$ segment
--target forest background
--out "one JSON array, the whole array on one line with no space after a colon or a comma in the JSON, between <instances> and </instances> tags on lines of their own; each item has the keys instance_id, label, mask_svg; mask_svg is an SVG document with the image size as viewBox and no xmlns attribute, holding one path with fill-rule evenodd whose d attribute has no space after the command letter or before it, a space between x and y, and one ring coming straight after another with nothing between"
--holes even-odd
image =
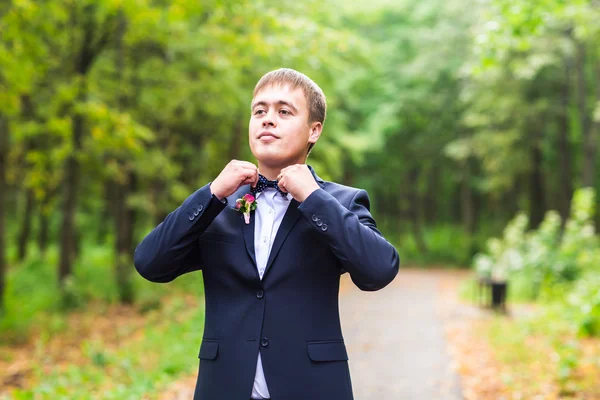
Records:
<instances>
[{"instance_id":1,"label":"forest background","mask_svg":"<svg viewBox=\"0 0 600 400\"><path fill-rule=\"evenodd\" d=\"M254 160L246 143L252 88L264 73L283 66L298 69L317 82L328 97L328 114L324 132L308 161L324 179L364 188L370 193L373 214L384 234L397 248L405 265L472 267L485 277L514 280L513 299L579 310L558 318L577 338L600 335L600 253L597 238L600 174L597 167L600 114L600 0L483 0L472 2L453 0L294 1L76 0L4 0L0 6L0 343L14 347L35 339L44 344L67 329L69 316L78 311L127 303L146 313L166 306L170 312L187 306L184 300L166 302L175 295L198 294L201 277L186 277L170 288L143 282L132 266L133 250L146 233L197 189L213 179L230 159ZM577 367L573 350L557 375L566 388ZM85 353L99 366L109 363L107 350L89 342ZM158 381L139 377L144 384L114 389L143 391ZM160 373L179 373L176 355ZM49 390L74 384L56 379ZM123 366L133 373L135 362ZM201 320L201 312L188 322Z\"/></svg>"}]
</instances>

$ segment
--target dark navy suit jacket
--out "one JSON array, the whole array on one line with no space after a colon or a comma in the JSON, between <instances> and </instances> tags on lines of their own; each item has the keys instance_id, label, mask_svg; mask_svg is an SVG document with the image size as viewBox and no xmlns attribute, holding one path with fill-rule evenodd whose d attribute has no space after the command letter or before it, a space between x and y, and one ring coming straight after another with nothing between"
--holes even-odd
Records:
<instances>
[{"instance_id":1,"label":"dark navy suit jacket","mask_svg":"<svg viewBox=\"0 0 600 400\"><path fill-rule=\"evenodd\" d=\"M251 191L249 186L243 186L224 203L211 194L209 185L204 186L189 197L144 239L136 249L134 261L137 271L145 278L154 282L168 282L185 273L202 269L205 291L205 322L203 339L199 351L200 364L194 400L247 400L251 396L259 350L269 391L273 400L352 400L353 396L346 349L340 325L338 302L340 275L347 271L359 289L370 291L379 290L391 282L399 270L399 257L397 251L379 232L369 211L369 198L365 191L322 180L311 170L320 187L302 203L292 200L276 235L262 282L257 271L254 249L254 214L246 225L242 214L234 209L236 199Z\"/></svg>"}]
</instances>

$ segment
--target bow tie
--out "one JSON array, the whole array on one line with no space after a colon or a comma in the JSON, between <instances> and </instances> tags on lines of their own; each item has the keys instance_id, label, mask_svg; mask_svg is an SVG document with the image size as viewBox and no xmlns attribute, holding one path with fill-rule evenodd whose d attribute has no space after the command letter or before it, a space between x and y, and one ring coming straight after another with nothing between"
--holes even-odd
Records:
<instances>
[{"instance_id":1,"label":"bow tie","mask_svg":"<svg viewBox=\"0 0 600 400\"><path fill-rule=\"evenodd\" d=\"M261 174L259 174L259 179L256 188L252 189L251 191L255 196L259 193L267 189L268 188L274 188L283 196L287 196L288 193L280 189L276 180L269 180Z\"/></svg>"}]
</instances>

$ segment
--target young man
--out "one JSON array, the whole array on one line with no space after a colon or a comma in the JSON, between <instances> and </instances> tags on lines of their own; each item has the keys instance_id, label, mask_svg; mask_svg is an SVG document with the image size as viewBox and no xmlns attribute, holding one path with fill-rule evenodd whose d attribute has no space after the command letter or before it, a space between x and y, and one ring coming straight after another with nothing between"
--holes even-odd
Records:
<instances>
[{"instance_id":1,"label":"young man","mask_svg":"<svg viewBox=\"0 0 600 400\"><path fill-rule=\"evenodd\" d=\"M346 350L340 326L338 299L340 275L347 271L359 289L372 291L381 289L393 280L399 269L399 257L394 247L380 234L369 211L369 199L365 191L321 180L305 162L309 152L321 135L326 113L325 96L319 87L305 75L291 69L279 69L263 76L254 90L249 127L249 144L259 166L243 161L231 160L214 180L191 195L143 240L136 250L134 259L137 272L152 282L168 282L185 273L202 269L205 292L205 328L199 354L200 364L194 400L236 400L259 399L290 400L349 400L353 398ZM247 194L255 196L256 209L245 216L236 206L236 200Z\"/></svg>"}]
</instances>

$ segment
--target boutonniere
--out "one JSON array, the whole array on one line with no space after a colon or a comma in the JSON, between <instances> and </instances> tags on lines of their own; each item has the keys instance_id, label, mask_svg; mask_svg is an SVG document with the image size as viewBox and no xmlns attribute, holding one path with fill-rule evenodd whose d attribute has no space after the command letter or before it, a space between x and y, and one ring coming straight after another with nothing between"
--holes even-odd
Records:
<instances>
[{"instance_id":1,"label":"boutonniere","mask_svg":"<svg viewBox=\"0 0 600 400\"><path fill-rule=\"evenodd\" d=\"M250 212L256 209L257 205L256 199L252 194L248 193L241 198L236 200L236 210L242 212L244 216L245 222L248 225L250 221Z\"/></svg>"}]
</instances>

